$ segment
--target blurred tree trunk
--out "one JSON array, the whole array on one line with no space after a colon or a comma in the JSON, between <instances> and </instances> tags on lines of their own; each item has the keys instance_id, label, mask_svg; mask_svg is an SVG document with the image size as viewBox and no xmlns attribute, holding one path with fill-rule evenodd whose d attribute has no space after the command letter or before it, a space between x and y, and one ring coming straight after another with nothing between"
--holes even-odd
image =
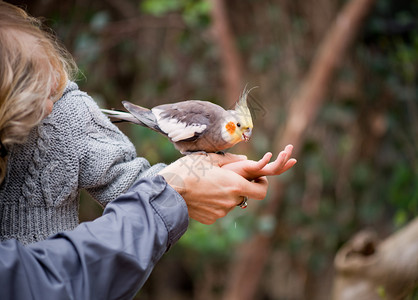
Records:
<instances>
[{"instance_id":1,"label":"blurred tree trunk","mask_svg":"<svg viewBox=\"0 0 418 300\"><path fill-rule=\"evenodd\" d=\"M365 18L373 6L374 0L351 0L345 5L326 35L313 61L309 72L300 89L300 93L295 96L291 103L284 131L279 133L276 137L275 142L276 147L275 151L279 152L287 144L292 143L295 148L295 156L303 144L305 131L315 119L323 103L326 92L334 73L344 58L345 53L353 41ZM232 300L255 299L258 286L272 246L272 235L268 233L259 233L254 235L252 239L240 247L236 260L232 265L231 271L224 295L224 299ZM279 181L272 183L272 192L267 204L262 212L262 216L274 219L281 202L283 186Z\"/></svg>"},{"instance_id":2,"label":"blurred tree trunk","mask_svg":"<svg viewBox=\"0 0 418 300\"><path fill-rule=\"evenodd\" d=\"M221 62L223 79L225 86L225 102L228 107L234 105L238 98L241 88L243 71L242 60L241 56L235 44L235 38L229 23L225 6L224 0L212 0L212 16L213 20L212 22L213 26L212 28L213 34L219 47Z\"/></svg>"},{"instance_id":3,"label":"blurred tree trunk","mask_svg":"<svg viewBox=\"0 0 418 300\"><path fill-rule=\"evenodd\" d=\"M418 217L402 229L380 242L375 233L370 231L363 231L357 234L345 245L339 250L336 256L334 264L336 269L336 276L334 282L333 300L349 300L353 299L362 300L391 300L402 299L418 285Z\"/></svg>"}]
</instances>

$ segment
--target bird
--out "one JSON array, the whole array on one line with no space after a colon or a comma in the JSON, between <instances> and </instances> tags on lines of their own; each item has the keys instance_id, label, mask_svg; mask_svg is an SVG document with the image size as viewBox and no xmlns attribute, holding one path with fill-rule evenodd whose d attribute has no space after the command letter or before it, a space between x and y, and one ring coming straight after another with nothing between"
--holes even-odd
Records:
<instances>
[{"instance_id":1,"label":"bird","mask_svg":"<svg viewBox=\"0 0 418 300\"><path fill-rule=\"evenodd\" d=\"M178 102L159 105L150 109L139 106L128 101L121 101L127 112L115 110L102 109L100 110L110 118L137 124L149 128L167 137L178 151L183 155L188 155L194 153L223 153L223 151L242 141L248 142L252 134L253 124L251 113L247 101L248 94L251 90L244 89L235 105L234 109L226 110L218 105L208 101L196 100L187 100Z\"/></svg>"}]
</instances>

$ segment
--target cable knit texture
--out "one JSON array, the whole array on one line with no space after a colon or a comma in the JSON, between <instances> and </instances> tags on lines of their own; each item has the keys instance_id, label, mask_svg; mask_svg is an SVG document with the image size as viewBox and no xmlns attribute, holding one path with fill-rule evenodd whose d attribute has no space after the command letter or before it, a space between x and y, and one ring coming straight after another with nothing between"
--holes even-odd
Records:
<instances>
[{"instance_id":1,"label":"cable knit texture","mask_svg":"<svg viewBox=\"0 0 418 300\"><path fill-rule=\"evenodd\" d=\"M26 143L12 147L8 163L7 175L0 188L0 239L4 240L14 238L25 244L42 240L57 232L74 229L78 224L78 202L80 189L85 189L103 206L125 191L139 178L153 176L165 166L161 163L151 167L146 159L136 157L135 148L126 136L103 115L94 100L85 93L79 90L75 83L71 82L66 87L63 97L55 103L52 113L38 126L32 130Z\"/></svg>"}]
</instances>

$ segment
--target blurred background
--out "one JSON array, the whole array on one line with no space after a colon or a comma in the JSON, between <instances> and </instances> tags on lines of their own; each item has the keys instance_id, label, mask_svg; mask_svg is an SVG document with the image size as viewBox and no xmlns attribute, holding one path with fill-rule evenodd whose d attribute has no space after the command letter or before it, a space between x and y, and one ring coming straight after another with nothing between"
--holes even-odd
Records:
<instances>
[{"instance_id":1,"label":"blurred background","mask_svg":"<svg viewBox=\"0 0 418 300\"><path fill-rule=\"evenodd\" d=\"M235 146L230 152L246 154L250 159L258 160L268 150L275 156L289 143L293 143L298 162L292 170L270 180L269 194L263 202L250 201L247 210L237 209L210 227L191 221L188 232L162 259L137 297L141 299L233 299L237 289L247 290L252 299L314 300L330 299L334 273L333 262L336 252L355 232L370 227L384 237L411 221L418 212L418 0L379 1L307 0L75 0L69 1L33 0L29 1L7 1L25 7L32 15L43 18L73 55L81 71L77 84L104 108L122 109L121 100L127 100L147 107L188 99L208 100L229 108L237 100L245 85L259 87L251 92L250 99L254 120L253 139L248 143ZM181 156L166 139L149 130L129 124L119 124L119 128L130 137L137 149L137 155L145 157L152 163L172 161ZM90 220L101 214L101 208L86 194L82 194L80 220ZM342 26L349 2L357 2L359 16ZM418 299L415 291L408 299Z\"/></svg>"}]
</instances>

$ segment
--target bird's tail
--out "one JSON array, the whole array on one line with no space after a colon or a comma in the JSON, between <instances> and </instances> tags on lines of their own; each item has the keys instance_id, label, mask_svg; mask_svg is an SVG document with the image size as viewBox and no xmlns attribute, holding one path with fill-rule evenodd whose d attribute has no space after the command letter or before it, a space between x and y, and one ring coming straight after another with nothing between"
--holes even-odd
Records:
<instances>
[{"instance_id":1,"label":"bird's tail","mask_svg":"<svg viewBox=\"0 0 418 300\"><path fill-rule=\"evenodd\" d=\"M122 103L127 110L129 111L132 116L137 119L140 123L137 122L137 124L148 127L158 132L165 134L166 133L162 132L157 123L157 121L153 113L148 109L134 104L127 101L122 101Z\"/></svg>"},{"instance_id":2,"label":"bird's tail","mask_svg":"<svg viewBox=\"0 0 418 300\"><path fill-rule=\"evenodd\" d=\"M112 119L116 119L118 121L113 121L114 123L118 122L122 122L124 121L133 123L138 124L144 126L144 125L139 123L139 120L129 113L121 111L104 109L101 109L102 113L103 113L107 116Z\"/></svg>"}]
</instances>

